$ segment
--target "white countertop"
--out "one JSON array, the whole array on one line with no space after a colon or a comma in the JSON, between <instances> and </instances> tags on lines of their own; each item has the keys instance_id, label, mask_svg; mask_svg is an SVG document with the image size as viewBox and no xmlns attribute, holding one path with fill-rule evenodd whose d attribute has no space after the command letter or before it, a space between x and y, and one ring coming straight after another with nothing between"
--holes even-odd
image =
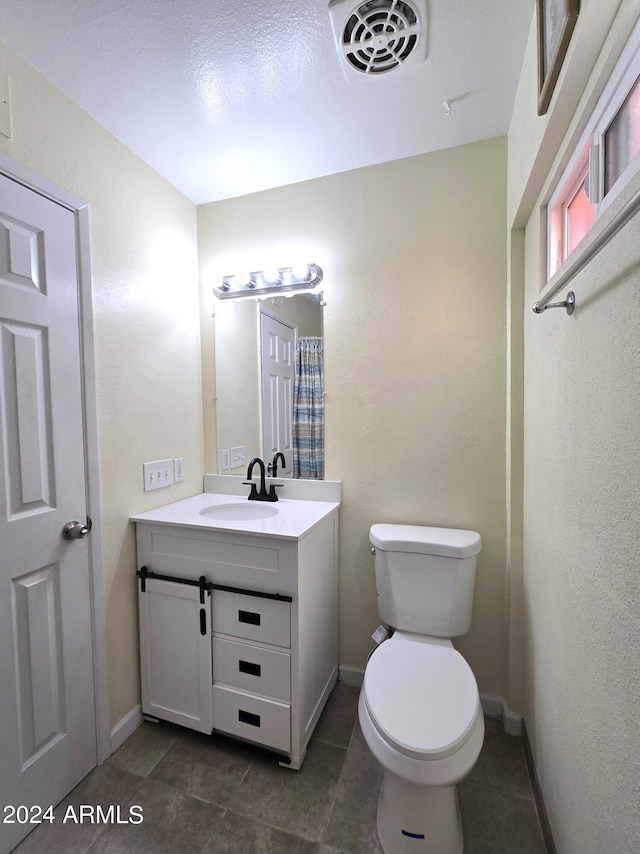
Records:
<instances>
[{"instance_id":1,"label":"white countertop","mask_svg":"<svg viewBox=\"0 0 640 854\"><path fill-rule=\"evenodd\" d=\"M130 517L132 522L142 522L228 532L240 532L264 536L292 539L300 538L340 506L339 502L291 499L283 498L276 502L248 501L247 497L221 493L203 493L198 495ZM258 513L262 507L278 510L276 514L265 518L236 520L230 519L217 519L213 516L201 515L201 511L216 505L254 505Z\"/></svg>"}]
</instances>

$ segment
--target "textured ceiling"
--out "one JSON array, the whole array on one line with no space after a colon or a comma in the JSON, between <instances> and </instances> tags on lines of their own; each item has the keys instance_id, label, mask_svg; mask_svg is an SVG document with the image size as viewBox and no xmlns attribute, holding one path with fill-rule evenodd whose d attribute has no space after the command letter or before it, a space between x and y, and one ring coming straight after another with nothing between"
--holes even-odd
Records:
<instances>
[{"instance_id":1,"label":"textured ceiling","mask_svg":"<svg viewBox=\"0 0 640 854\"><path fill-rule=\"evenodd\" d=\"M212 201L505 134L508 128L525 45L536 0L427 0L426 61L378 75L344 75L345 61L335 47L327 0L85 0L0 0L0 39L45 76L195 203ZM357 0L344 0L347 10L359 5Z\"/></svg>"}]
</instances>

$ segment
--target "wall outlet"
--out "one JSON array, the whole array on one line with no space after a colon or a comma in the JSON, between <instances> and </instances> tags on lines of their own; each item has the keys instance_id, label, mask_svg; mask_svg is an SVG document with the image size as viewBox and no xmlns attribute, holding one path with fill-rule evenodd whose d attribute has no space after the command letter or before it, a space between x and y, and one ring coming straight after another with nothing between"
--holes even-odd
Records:
<instances>
[{"instance_id":1,"label":"wall outlet","mask_svg":"<svg viewBox=\"0 0 640 854\"><path fill-rule=\"evenodd\" d=\"M176 458L173 460L174 472L174 483L184 482L184 458Z\"/></svg>"},{"instance_id":2,"label":"wall outlet","mask_svg":"<svg viewBox=\"0 0 640 854\"><path fill-rule=\"evenodd\" d=\"M230 468L230 453L229 449L221 450L221 469L224 471L228 471Z\"/></svg>"},{"instance_id":3,"label":"wall outlet","mask_svg":"<svg viewBox=\"0 0 640 854\"><path fill-rule=\"evenodd\" d=\"M172 485L174 481L173 468L173 459L167 459L143 464L144 484L144 490L149 491Z\"/></svg>"},{"instance_id":4,"label":"wall outlet","mask_svg":"<svg viewBox=\"0 0 640 854\"><path fill-rule=\"evenodd\" d=\"M234 468L245 465L245 446L231 447L231 468Z\"/></svg>"}]
</instances>

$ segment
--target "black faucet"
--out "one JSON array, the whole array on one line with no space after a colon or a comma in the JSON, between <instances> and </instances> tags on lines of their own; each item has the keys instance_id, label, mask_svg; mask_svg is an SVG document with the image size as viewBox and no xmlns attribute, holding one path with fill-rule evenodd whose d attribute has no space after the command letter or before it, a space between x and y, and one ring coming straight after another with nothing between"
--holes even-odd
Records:
<instances>
[{"instance_id":1,"label":"black faucet","mask_svg":"<svg viewBox=\"0 0 640 854\"><path fill-rule=\"evenodd\" d=\"M275 486L281 486L281 484L272 484L268 493L266 487L265 464L260 458L253 458L249 464L247 475L247 481L243 483L251 486L251 490L247 500L253 500L273 502L278 501L278 497L275 491ZM260 471L260 489L258 490L255 483L251 480L254 464L258 464Z\"/></svg>"},{"instance_id":2,"label":"black faucet","mask_svg":"<svg viewBox=\"0 0 640 854\"><path fill-rule=\"evenodd\" d=\"M277 452L274 457L272 463L267 466L268 471L270 476L277 477L277 472L278 460L280 459L282 463L282 467L286 468L286 461L284 456L282 452Z\"/></svg>"},{"instance_id":3,"label":"black faucet","mask_svg":"<svg viewBox=\"0 0 640 854\"><path fill-rule=\"evenodd\" d=\"M265 466L263 461L259 458L253 458L249 464L247 472L247 480L244 484L252 486L248 500L266 500L267 496L265 477ZM258 464L260 468L260 491L258 492L255 483L251 481L254 464Z\"/></svg>"}]
</instances>

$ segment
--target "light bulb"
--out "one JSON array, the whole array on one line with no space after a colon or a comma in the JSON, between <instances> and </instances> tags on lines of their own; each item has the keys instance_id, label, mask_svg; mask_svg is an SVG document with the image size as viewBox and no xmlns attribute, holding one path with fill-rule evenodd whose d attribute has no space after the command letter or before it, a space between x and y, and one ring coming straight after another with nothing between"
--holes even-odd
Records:
<instances>
[{"instance_id":1,"label":"light bulb","mask_svg":"<svg viewBox=\"0 0 640 854\"><path fill-rule=\"evenodd\" d=\"M242 271L239 273L235 274L235 280L237 284L243 287L248 287L251 283L251 274L247 271Z\"/></svg>"},{"instance_id":2,"label":"light bulb","mask_svg":"<svg viewBox=\"0 0 640 854\"><path fill-rule=\"evenodd\" d=\"M270 268L263 272L263 278L267 283L271 284L275 284L279 282L281 277L280 271L274 268Z\"/></svg>"},{"instance_id":3,"label":"light bulb","mask_svg":"<svg viewBox=\"0 0 640 854\"><path fill-rule=\"evenodd\" d=\"M305 264L296 264L292 269L292 274L294 278L298 281L305 281L309 279L310 273L309 266Z\"/></svg>"}]
</instances>

